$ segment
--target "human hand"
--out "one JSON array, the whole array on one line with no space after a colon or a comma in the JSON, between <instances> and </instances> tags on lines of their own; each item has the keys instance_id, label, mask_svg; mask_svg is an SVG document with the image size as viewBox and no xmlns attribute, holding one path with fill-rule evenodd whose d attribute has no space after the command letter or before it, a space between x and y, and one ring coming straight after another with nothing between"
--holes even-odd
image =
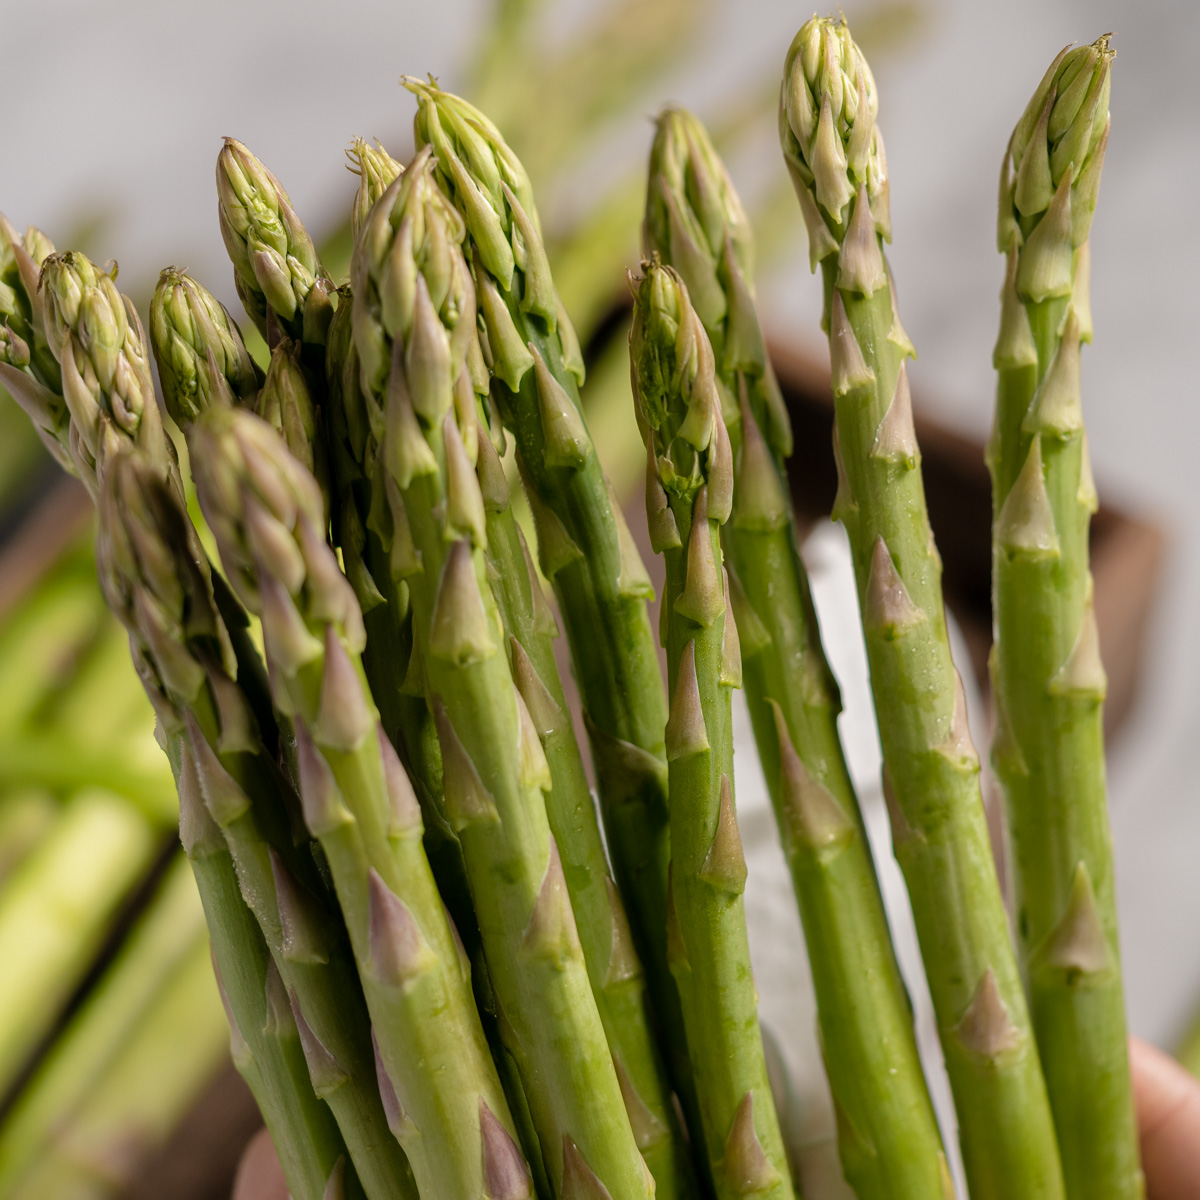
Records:
<instances>
[{"instance_id":1,"label":"human hand","mask_svg":"<svg viewBox=\"0 0 1200 1200\"><path fill-rule=\"evenodd\" d=\"M1151 1045L1137 1038L1130 1038L1130 1046L1134 1091L1143 1166L1147 1187L1147 1200L1200 1200L1200 1083L1173 1060Z\"/></svg>"},{"instance_id":2,"label":"human hand","mask_svg":"<svg viewBox=\"0 0 1200 1200\"><path fill-rule=\"evenodd\" d=\"M1147 1185L1147 1200L1200 1200L1200 1083L1169 1057L1139 1038L1130 1038L1130 1052L1143 1166ZM265 1128L251 1142L242 1158L231 1200L287 1200L286 1187L275 1151Z\"/></svg>"}]
</instances>

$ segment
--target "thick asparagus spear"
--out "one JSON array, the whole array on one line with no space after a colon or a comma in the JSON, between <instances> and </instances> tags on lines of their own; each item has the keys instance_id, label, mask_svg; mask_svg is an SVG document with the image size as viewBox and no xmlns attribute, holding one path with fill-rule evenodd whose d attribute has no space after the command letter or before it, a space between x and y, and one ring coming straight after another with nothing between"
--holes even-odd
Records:
<instances>
[{"instance_id":1,"label":"thick asparagus spear","mask_svg":"<svg viewBox=\"0 0 1200 1200\"><path fill-rule=\"evenodd\" d=\"M426 1195L471 1198L493 1192L501 1180L512 1197L529 1194L529 1173L513 1138L507 1106L486 1046L459 951L422 848L420 813L412 789L378 723L369 692L350 657L362 649L363 627L356 599L323 535L324 507L317 482L266 424L249 413L214 408L190 430L199 496L236 589L261 618L274 698L281 711L294 715L300 743L300 788L306 822L325 852L354 950L376 1040L381 1086L390 1101L392 1130L407 1152L419 1187Z\"/></svg>"},{"instance_id":2,"label":"thick asparagus spear","mask_svg":"<svg viewBox=\"0 0 1200 1200\"><path fill-rule=\"evenodd\" d=\"M295 802L263 739L275 740L275 730L261 730L243 690L257 663L235 654L234 641L215 605L206 561L193 550L195 533L165 478L136 453L124 452L105 463L101 511L102 577L110 604L130 630L143 677L168 735L179 739L180 773L194 776L204 802L225 837L246 899L270 948L282 995L295 1012L315 1090L332 1111L368 1198L414 1195L408 1164L393 1138L378 1090L367 1012L341 927L325 901L323 885L302 837L297 843Z\"/></svg>"},{"instance_id":3,"label":"thick asparagus spear","mask_svg":"<svg viewBox=\"0 0 1200 1200\"><path fill-rule=\"evenodd\" d=\"M639 1146L655 1180L658 1200L695 1194L694 1172L681 1137L665 1073L650 1026L644 972L633 941L622 901L609 871L597 817L554 654L553 640L559 633L512 509L501 461L486 429L479 427L477 469L485 508L489 575L507 638L512 675L530 712L549 764L552 787L546 794L547 816L558 849L592 987Z\"/></svg>"},{"instance_id":4,"label":"thick asparagus spear","mask_svg":"<svg viewBox=\"0 0 1200 1200\"><path fill-rule=\"evenodd\" d=\"M553 1191L568 1197L604 1187L615 1197L652 1195L654 1185L638 1152L590 985L556 847L547 824L543 792L551 786L545 754L503 652L503 633L484 565L485 521L482 493L472 467L478 419L466 361L475 336L475 292L461 247L465 226L435 184L432 155L426 149L386 191L360 233L353 260L354 336L364 387L386 414L381 440L371 456L388 487L394 536L393 557L409 586L426 693L437 721L447 812L461 843L488 968L509 1046L520 1068Z\"/></svg>"},{"instance_id":5,"label":"thick asparagus spear","mask_svg":"<svg viewBox=\"0 0 1200 1200\"><path fill-rule=\"evenodd\" d=\"M1118 947L1111 837L1106 806L1102 708L1106 681L1099 657L1088 558L1088 526L1096 504L1083 428L1079 382L1079 344L1091 340L1087 242L1107 139L1111 51L1107 35L1094 44L1060 52L1038 88L1005 151L1000 200L999 248L1008 258L995 363L998 373L996 418L988 455L994 494L993 556L996 640L992 679L1001 721L992 756L1007 802L1019 942L1032 1017L1055 1120L1068 1197L1112 1199L1142 1196Z\"/></svg>"},{"instance_id":6,"label":"thick asparagus spear","mask_svg":"<svg viewBox=\"0 0 1200 1200\"><path fill-rule=\"evenodd\" d=\"M781 1198L793 1193L763 1053L742 896L747 875L734 803L731 692L741 681L741 658L722 569L720 527L729 517L734 485L729 438L720 410L711 345L678 273L656 261L647 264L637 289L630 347L637 414L655 476L648 488L648 516L664 549L667 573L662 612L672 702L666 732L669 778L671 885L668 946L680 996L711 1173L721 1200L753 1194ZM669 522L676 537L663 537Z\"/></svg>"},{"instance_id":7,"label":"thick asparagus spear","mask_svg":"<svg viewBox=\"0 0 1200 1200\"><path fill-rule=\"evenodd\" d=\"M537 526L539 563L555 589L584 706L609 850L635 935L666 1046L671 1077L688 1107L690 1074L675 988L667 962L666 932L669 846L664 739L666 699L647 609L653 590L588 434L577 396L584 368L574 330L554 291L529 181L521 165L490 121L464 100L410 78L405 83L418 97L416 144L430 146L437 157L438 178L463 218L471 245L493 390L505 425L512 431Z\"/></svg>"},{"instance_id":8,"label":"thick asparagus spear","mask_svg":"<svg viewBox=\"0 0 1200 1200\"><path fill-rule=\"evenodd\" d=\"M790 425L766 355L751 285L752 233L736 193L703 125L689 113L671 108L660 116L650 160L644 239L647 256L657 253L704 303L697 311L712 344L714 377L729 438L734 474L734 507L721 536L741 592L732 593L739 626L747 702L799 904L816 992L824 1061L839 1118L839 1150L846 1176L860 1197L933 1197L946 1184L947 1166L916 1048L911 1008L898 970L867 838L837 730L840 700L822 649L806 573L801 561L783 463L791 448ZM659 549L675 541L663 510Z\"/></svg>"},{"instance_id":9,"label":"thick asparagus spear","mask_svg":"<svg viewBox=\"0 0 1200 1200\"><path fill-rule=\"evenodd\" d=\"M962 687L951 662L940 584L940 564L928 521L904 363L914 351L900 324L879 240L890 233L886 165L876 120L877 96L869 68L842 22L814 18L800 30L787 56L781 99L780 138L808 229L812 263L823 268L836 416L835 443L840 482L835 511L850 537L885 767L895 853L906 877L956 1106L968 1183L973 1197L1062 1197L1063 1186L1052 1121L988 839L978 779L979 764L967 727Z\"/></svg>"}]
</instances>

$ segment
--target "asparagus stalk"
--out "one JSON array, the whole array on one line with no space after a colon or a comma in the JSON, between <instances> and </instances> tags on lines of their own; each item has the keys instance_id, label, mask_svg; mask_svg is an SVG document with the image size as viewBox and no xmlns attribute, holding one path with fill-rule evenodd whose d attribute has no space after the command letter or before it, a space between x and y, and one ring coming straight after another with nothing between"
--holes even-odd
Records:
<instances>
[{"instance_id":1,"label":"asparagus stalk","mask_svg":"<svg viewBox=\"0 0 1200 1200\"><path fill-rule=\"evenodd\" d=\"M119 905L149 865L156 843L156 829L120 796L97 789L81 792L67 803L54 828L11 879L0 896L0 949L5 955L7 983L0 993L0 1093L6 1091L56 1020L104 940Z\"/></svg>"},{"instance_id":2,"label":"asparagus stalk","mask_svg":"<svg viewBox=\"0 0 1200 1200\"><path fill-rule=\"evenodd\" d=\"M664 731L668 709L646 604L653 590L587 431L577 396L584 369L576 337L551 281L530 185L524 169L488 119L464 101L431 85L407 78L406 86L417 95L416 141L436 153L438 179L462 216L471 246L493 390L504 423L515 435L517 454L537 525L539 563L555 589L583 702L609 850L621 892L629 903L631 921L662 1031L672 1080L688 1105L690 1071L666 945L669 846Z\"/></svg>"},{"instance_id":3,"label":"asparagus stalk","mask_svg":"<svg viewBox=\"0 0 1200 1200\"><path fill-rule=\"evenodd\" d=\"M527 706L548 760L552 787L546 794L547 817L561 860L591 984L640 1149L655 1180L658 1200L695 1194L695 1176L681 1138L664 1069L649 1024L644 971L635 948L624 907L608 867L596 813L554 655L553 641L559 632L513 512L501 461L486 429L480 425L476 466L486 514L486 562L507 640L512 676Z\"/></svg>"},{"instance_id":4,"label":"asparagus stalk","mask_svg":"<svg viewBox=\"0 0 1200 1200\"><path fill-rule=\"evenodd\" d=\"M817 998L824 1061L839 1120L839 1150L846 1177L860 1197L930 1197L945 1189L948 1170L916 1047L911 1009L897 965L868 842L837 729L840 700L824 655L805 568L800 557L784 467L791 445L790 423L766 355L751 284L752 233L734 188L702 124L688 112L671 108L660 116L651 154L644 234L646 255L658 254L705 304L698 314L712 345L713 377L729 439L734 476L734 508L721 533L731 575L741 588L731 593L739 630L747 702L802 918ZM677 553L680 531L659 507L658 549ZM649 486L656 497L657 464L652 464ZM642 294L654 298L654 283L648 278Z\"/></svg>"},{"instance_id":5,"label":"asparagus stalk","mask_svg":"<svg viewBox=\"0 0 1200 1200\"><path fill-rule=\"evenodd\" d=\"M203 914L187 861L179 854L144 913L126 939L119 954L41 1064L0 1127L0 1194L8 1195L15 1181L51 1149L56 1130L67 1126L129 1044L139 1026L189 958L200 952L205 975L211 975ZM223 1033L225 1020L211 982L201 987L212 996L210 1006L199 1008L200 1029L176 1031L176 1037L209 1032L208 1009L215 1007L217 1025ZM208 1046L207 1069L215 1068L218 1058L213 1038L199 1040ZM174 1076L175 1062L161 1074Z\"/></svg>"},{"instance_id":6,"label":"asparagus stalk","mask_svg":"<svg viewBox=\"0 0 1200 1200\"><path fill-rule=\"evenodd\" d=\"M655 475L648 490L648 517L664 547L667 572L662 611L672 701L666 731L669 784L672 903L668 933L672 969L678 986L711 1171L720 1200L752 1194L780 1198L794 1194L769 1082L758 1021L742 895L747 877L734 803L731 692L741 681L741 659L721 564L720 527L729 517L734 485L729 436L720 411L711 345L678 272L653 260L638 284L630 343L636 410ZM676 537L662 537L669 521Z\"/></svg>"},{"instance_id":7,"label":"asparagus stalk","mask_svg":"<svg viewBox=\"0 0 1200 1200\"><path fill-rule=\"evenodd\" d=\"M325 851L356 957L376 1040L381 1086L389 1101L392 1130L408 1154L418 1185L426 1195L469 1198L495 1192L502 1181L510 1196L528 1195L529 1174L511 1131L511 1119L486 1047L459 952L422 848L420 815L413 791L377 722L369 692L350 658L362 649L363 627L356 600L323 536L324 508L317 482L264 423L249 413L214 409L190 431L199 495L235 587L261 619L276 705L296 718L304 818Z\"/></svg>"},{"instance_id":8,"label":"asparagus stalk","mask_svg":"<svg viewBox=\"0 0 1200 1200\"><path fill-rule=\"evenodd\" d=\"M900 324L880 241L890 234L886 164L876 120L877 96L870 70L843 22L815 18L802 28L788 52L781 98L780 138L808 229L812 264L822 264L832 365L839 489L834 514L846 527L852 551L884 760L895 853L906 877L957 1110L968 1184L976 1200L1000 1196L1062 1197L1063 1186L1052 1121L988 840L978 778L979 764L967 727L962 687L951 662L940 584L940 564L928 521L904 363L914 350Z\"/></svg>"},{"instance_id":9,"label":"asparagus stalk","mask_svg":"<svg viewBox=\"0 0 1200 1200\"><path fill-rule=\"evenodd\" d=\"M246 311L269 345L273 343L272 325L295 340L316 348L324 346L333 310L331 296L333 288L320 263L312 241L279 181L242 143L227 137L217 159L216 175L220 227L225 246L234 267L235 287Z\"/></svg>"},{"instance_id":10,"label":"asparagus stalk","mask_svg":"<svg viewBox=\"0 0 1200 1200\"><path fill-rule=\"evenodd\" d=\"M590 985L542 793L551 783L545 754L502 651L503 633L484 565L485 523L482 493L472 467L478 426L467 358L475 338L475 292L461 248L465 226L435 185L433 156L426 149L388 189L360 233L353 260L354 336L365 389L386 413L381 442L370 452L392 497L387 517L394 529L393 560L408 581L426 693L438 724L446 808L462 846L474 907L507 1043L520 1068L551 1184L556 1195L649 1196L655 1189L637 1148Z\"/></svg>"},{"instance_id":11,"label":"asparagus stalk","mask_svg":"<svg viewBox=\"0 0 1200 1200\"><path fill-rule=\"evenodd\" d=\"M393 1138L377 1084L367 1013L340 925L328 910L320 878L303 842L295 844L296 805L262 737L274 740L274 730L261 730L242 689L255 664L235 657L233 640L216 607L206 561L194 551L195 533L165 478L138 454L125 451L106 464L101 513L102 578L110 604L130 630L143 679L169 735L179 740L180 774L191 777L226 840L246 898L271 952L278 1001L293 1009L315 1090L333 1112L365 1194L371 1198L414 1195L408 1164Z\"/></svg>"},{"instance_id":12,"label":"asparagus stalk","mask_svg":"<svg viewBox=\"0 0 1200 1200\"><path fill-rule=\"evenodd\" d=\"M999 214L999 249L1007 255L1001 326L994 359L998 374L996 418L988 456L992 476L995 643L992 678L1001 721L992 756L1007 802L1019 944L1033 1021L1055 1121L1068 1197L1132 1198L1143 1194L1131 1084L1118 944L1111 837L1106 804L1102 710L1106 679L1099 657L1088 558L1088 526L1096 504L1083 427L1079 381L1080 344L1091 340L1087 242L1107 139L1111 51L1107 35L1092 45L1061 51L1040 84L1005 151Z\"/></svg>"}]
</instances>

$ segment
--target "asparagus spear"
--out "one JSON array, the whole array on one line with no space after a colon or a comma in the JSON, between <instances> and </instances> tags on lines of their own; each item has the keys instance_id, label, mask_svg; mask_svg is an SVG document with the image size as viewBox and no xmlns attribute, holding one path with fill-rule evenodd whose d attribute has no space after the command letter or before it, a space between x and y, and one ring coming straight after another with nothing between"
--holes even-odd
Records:
<instances>
[{"instance_id":1,"label":"asparagus spear","mask_svg":"<svg viewBox=\"0 0 1200 1200\"><path fill-rule=\"evenodd\" d=\"M276 706L296 717L304 818L325 852L351 939L372 1021L384 1094L390 1098L392 1129L408 1154L418 1185L425 1194L465 1198L489 1194L503 1181L509 1196L528 1195L529 1174L512 1134L508 1109L486 1046L457 946L422 849L420 813L410 785L377 722L369 692L349 657L362 649L363 628L357 602L322 534L325 512L317 483L265 423L249 413L213 409L191 432L199 495L236 589L261 619Z\"/></svg>"},{"instance_id":2,"label":"asparagus spear","mask_svg":"<svg viewBox=\"0 0 1200 1200\"><path fill-rule=\"evenodd\" d=\"M637 287L630 345L636 409L655 476L648 487L647 514L664 549L667 573L662 612L672 701L666 732L669 778L672 904L668 934L672 969L678 986L712 1176L721 1200L752 1194L778 1198L793 1195L759 1029L742 896L746 873L734 802L731 692L741 681L741 658L722 570L720 527L729 517L734 484L728 432L720 412L712 348L678 272L652 260ZM669 522L676 536L663 538Z\"/></svg>"},{"instance_id":3,"label":"asparagus spear","mask_svg":"<svg viewBox=\"0 0 1200 1200\"><path fill-rule=\"evenodd\" d=\"M650 1027L644 973L633 942L624 906L608 868L594 804L552 648L559 631L513 513L503 467L488 430L479 427L477 469L486 515L486 562L505 633L514 680L525 701L546 754L552 785L546 796L547 816L559 853L591 983L639 1147L654 1178L658 1200L695 1194L694 1172L681 1138L665 1073Z\"/></svg>"},{"instance_id":4,"label":"asparagus spear","mask_svg":"<svg viewBox=\"0 0 1200 1200\"><path fill-rule=\"evenodd\" d=\"M217 159L216 175L220 226L224 243L234 267L235 287L247 313L269 345L274 341L268 326L274 323L295 340L314 347L323 347L333 311L331 297L333 288L320 263L312 241L279 181L242 143L227 137Z\"/></svg>"},{"instance_id":5,"label":"asparagus spear","mask_svg":"<svg viewBox=\"0 0 1200 1200\"><path fill-rule=\"evenodd\" d=\"M589 982L558 853L548 826L542 792L551 786L545 754L502 650L503 634L484 566L484 503L471 461L478 427L467 357L475 337L475 292L461 248L465 226L435 185L433 156L425 149L377 203L356 244L352 273L354 339L365 389L385 414L381 440L371 454L390 492L394 563L408 581L425 686L440 736L446 811L460 839L490 975L508 1044L520 1068L554 1194L633 1196L652 1195L654 1187L637 1148Z\"/></svg>"},{"instance_id":6,"label":"asparagus spear","mask_svg":"<svg viewBox=\"0 0 1200 1200\"><path fill-rule=\"evenodd\" d=\"M1111 51L1107 35L1092 45L1061 51L1040 84L1005 151L999 214L999 249L1007 255L1000 333L994 357L998 375L996 418L988 456L994 495L993 553L996 635L993 680L1001 722L992 756L1007 802L1020 952L1056 1127L1068 1196L1100 1199L1142 1196L1118 947L1111 837L1106 804L1102 709L1106 678L1099 658L1088 559L1088 525L1096 504L1083 428L1079 383L1079 344L1092 339L1088 290L1088 237L1107 139Z\"/></svg>"},{"instance_id":7,"label":"asparagus spear","mask_svg":"<svg viewBox=\"0 0 1200 1200\"><path fill-rule=\"evenodd\" d=\"M721 535L740 593L734 590L748 706L802 917L817 997L823 1055L838 1116L843 1171L860 1197L929 1197L944 1189L948 1171L916 1047L911 1009L897 965L868 842L837 730L840 699L823 652L807 578L799 552L783 463L791 447L790 424L768 360L752 295L752 233L731 182L702 124L688 112L670 108L660 116L651 153L644 233L646 255L658 254L705 303L700 317L712 346L714 373L734 471L734 509ZM660 508L659 548L677 554L666 512ZM641 287L649 302L656 294L650 277Z\"/></svg>"},{"instance_id":8,"label":"asparagus spear","mask_svg":"<svg viewBox=\"0 0 1200 1200\"><path fill-rule=\"evenodd\" d=\"M6 964L6 984L0 991L0 1094L7 1090L55 1021L107 935L118 907L149 865L156 843L155 828L120 796L97 789L81 792L67 803L54 828L11 879L0 896L0 949Z\"/></svg>"},{"instance_id":9,"label":"asparagus spear","mask_svg":"<svg viewBox=\"0 0 1200 1200\"><path fill-rule=\"evenodd\" d=\"M905 874L955 1100L968 1183L973 1197L1062 1197L1063 1187L1054 1130L988 840L978 780L978 760L967 729L963 691L951 661L940 584L940 564L928 522L904 362L914 352L896 314L895 298L879 242L890 233L886 164L876 119L877 95L869 68L842 21L814 18L801 29L788 52L781 98L780 137L808 230L812 264L822 264L832 365L839 489L834 514L845 526L851 544L882 747L895 853Z\"/></svg>"},{"instance_id":10,"label":"asparagus spear","mask_svg":"<svg viewBox=\"0 0 1200 1200\"><path fill-rule=\"evenodd\" d=\"M506 426L512 431L537 527L539 562L556 593L583 702L609 849L620 890L629 903L631 921L666 1045L670 1075L688 1107L690 1073L675 987L668 965L666 939L669 853L665 746L666 699L647 609L652 587L587 432L577 396L584 369L576 337L551 281L530 185L524 169L488 119L464 101L431 85L407 78L405 85L419 97L415 140L436 153L438 178L463 218L471 246L494 395Z\"/></svg>"},{"instance_id":11,"label":"asparagus spear","mask_svg":"<svg viewBox=\"0 0 1200 1200\"><path fill-rule=\"evenodd\" d=\"M323 885L302 837L297 844L295 803L263 738L276 743L276 730L260 728L244 692L257 664L243 646L236 655L234 638L217 610L206 560L195 551L195 534L167 479L138 453L125 451L106 463L101 512L102 579L109 602L130 631L143 680L169 737L178 739L179 775L191 777L227 843L244 895L270 949L280 998L294 1010L315 1092L332 1110L364 1192L371 1199L415 1194L408 1165L393 1138L378 1090L367 1013L341 926L326 906Z\"/></svg>"}]
</instances>

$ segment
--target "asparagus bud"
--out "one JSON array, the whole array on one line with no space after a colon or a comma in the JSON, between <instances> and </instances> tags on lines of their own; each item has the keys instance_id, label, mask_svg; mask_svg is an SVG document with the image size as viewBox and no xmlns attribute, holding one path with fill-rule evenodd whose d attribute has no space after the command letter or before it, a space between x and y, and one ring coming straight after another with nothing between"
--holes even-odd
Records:
<instances>
[{"instance_id":1,"label":"asparagus bud","mask_svg":"<svg viewBox=\"0 0 1200 1200\"><path fill-rule=\"evenodd\" d=\"M403 170L403 165L388 154L381 144L371 147L363 138L355 138L347 154L350 161L350 170L360 177L360 185L356 192L351 213L351 225L352 237L356 240L371 208Z\"/></svg>"},{"instance_id":2,"label":"asparagus bud","mask_svg":"<svg viewBox=\"0 0 1200 1200\"><path fill-rule=\"evenodd\" d=\"M265 338L268 334L268 310L293 338L322 344L332 315L331 286L318 259L314 243L292 207L289 197L278 180L242 143L227 137L218 158L216 173L220 227L235 273L235 284L248 314Z\"/></svg>"},{"instance_id":3,"label":"asparagus bud","mask_svg":"<svg viewBox=\"0 0 1200 1200\"><path fill-rule=\"evenodd\" d=\"M262 382L262 374L250 356L239 329L222 304L211 293L180 268L168 267L161 274L150 307L150 337L167 411L182 429L228 390L234 402L244 403L254 396Z\"/></svg>"},{"instance_id":4,"label":"asparagus bud","mask_svg":"<svg viewBox=\"0 0 1200 1200\"><path fill-rule=\"evenodd\" d=\"M131 302L115 289L115 265L109 274L78 252L50 255L43 264L40 285L47 341L62 367L63 398L70 416L69 445L79 473L94 491L107 452L126 442L137 446L154 462L174 468L174 452L164 434L155 396L143 326Z\"/></svg>"},{"instance_id":5,"label":"asparagus bud","mask_svg":"<svg viewBox=\"0 0 1200 1200\"><path fill-rule=\"evenodd\" d=\"M868 63L852 39L845 21L813 17L798 32L786 56L780 104L780 135L785 158L808 229L813 267L836 248L848 221L847 206L865 185L876 230L890 241L889 191L883 142L876 123L878 100L875 82Z\"/></svg>"}]
</instances>

